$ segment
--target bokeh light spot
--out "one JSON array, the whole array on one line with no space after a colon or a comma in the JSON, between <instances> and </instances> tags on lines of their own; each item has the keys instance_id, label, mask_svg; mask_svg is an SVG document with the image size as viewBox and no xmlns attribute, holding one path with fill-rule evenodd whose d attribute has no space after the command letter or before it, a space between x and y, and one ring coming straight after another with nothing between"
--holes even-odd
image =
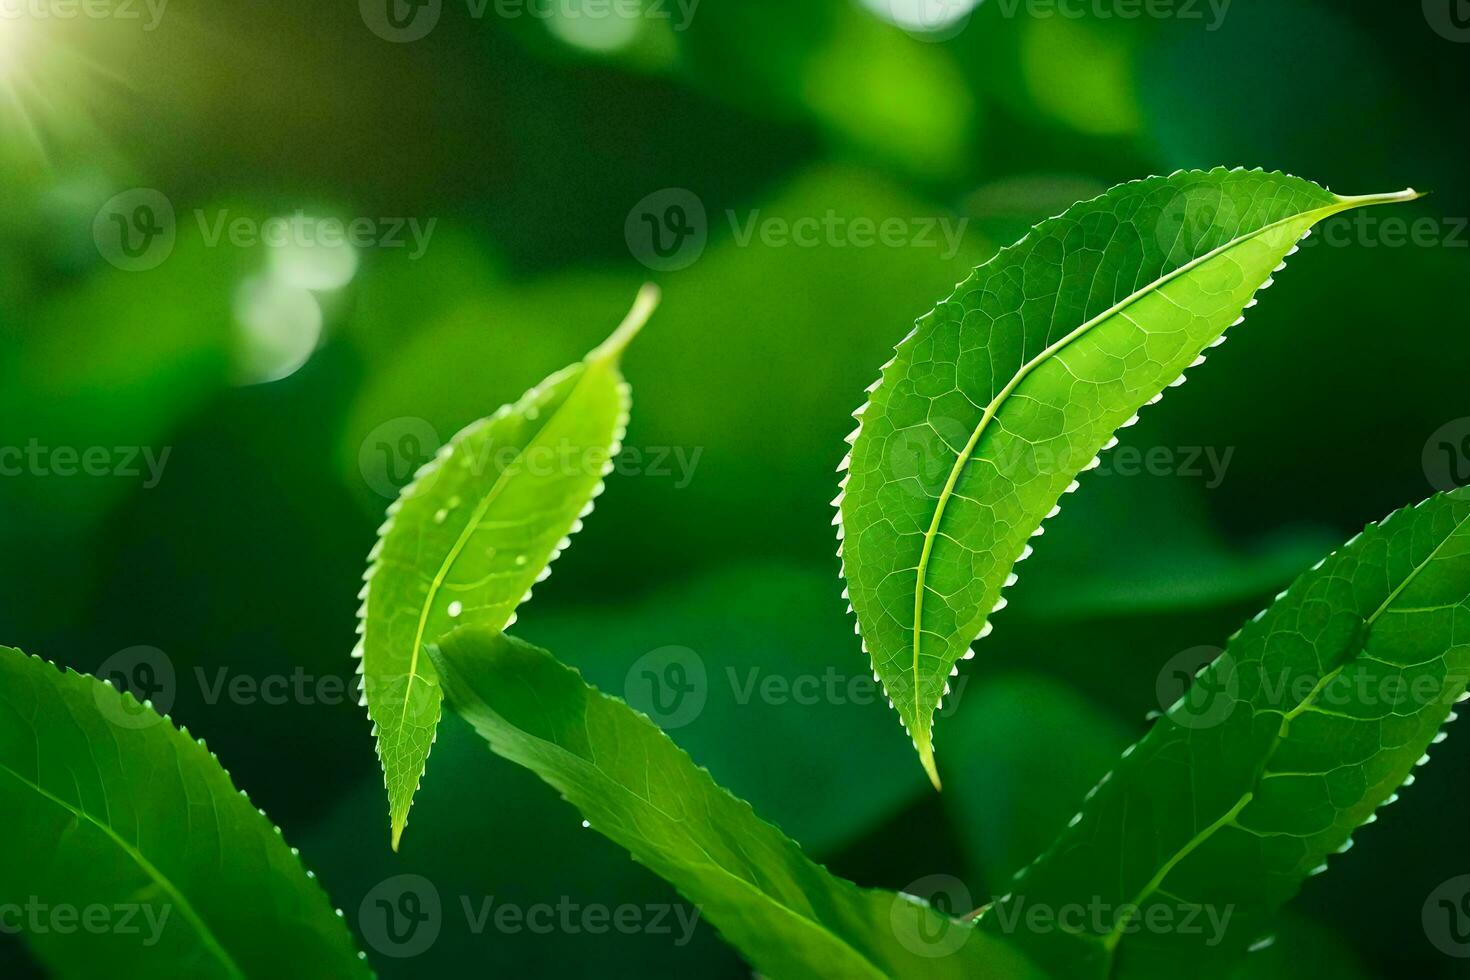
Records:
<instances>
[{"instance_id":1,"label":"bokeh light spot","mask_svg":"<svg viewBox=\"0 0 1470 980\"><path fill-rule=\"evenodd\" d=\"M280 380L291 375L304 365L316 348L322 334L323 314L316 298L311 291L273 276L251 277L241 283L235 295L233 309L237 331L237 374L243 384L254 384Z\"/></svg>"},{"instance_id":2,"label":"bokeh light spot","mask_svg":"<svg viewBox=\"0 0 1470 980\"><path fill-rule=\"evenodd\" d=\"M347 237L351 232L351 226L332 219L318 219L299 215L274 219L268 223L265 238L269 247L270 273L283 283L311 291L333 291L345 286L355 277L359 262L358 253Z\"/></svg>"},{"instance_id":3,"label":"bokeh light spot","mask_svg":"<svg viewBox=\"0 0 1470 980\"><path fill-rule=\"evenodd\" d=\"M620 12L619 5L602 3L587 4L577 0L567 0L563 3L553 5L552 14L547 20L548 30L562 42L584 50L604 53L622 50L638 38L644 19Z\"/></svg>"},{"instance_id":4,"label":"bokeh light spot","mask_svg":"<svg viewBox=\"0 0 1470 980\"><path fill-rule=\"evenodd\" d=\"M863 5L881 18L904 30L918 34L944 35L963 24L983 0L862 0Z\"/></svg>"}]
</instances>

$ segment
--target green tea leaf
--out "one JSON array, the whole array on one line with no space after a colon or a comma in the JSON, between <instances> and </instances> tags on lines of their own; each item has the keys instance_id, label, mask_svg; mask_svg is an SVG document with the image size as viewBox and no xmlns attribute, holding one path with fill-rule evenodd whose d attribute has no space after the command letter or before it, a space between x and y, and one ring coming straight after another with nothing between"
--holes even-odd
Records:
<instances>
[{"instance_id":1,"label":"green tea leaf","mask_svg":"<svg viewBox=\"0 0 1470 980\"><path fill-rule=\"evenodd\" d=\"M754 815L749 805L723 790L657 727L619 700L600 693L545 651L485 628L456 629L432 652L449 704L469 721L498 754L536 773L582 812L588 825L629 850L633 857L674 884L762 974L780 978L1039 977L1007 944L905 895L856 887L808 860L794 842Z\"/></svg>"},{"instance_id":2,"label":"green tea leaf","mask_svg":"<svg viewBox=\"0 0 1470 980\"><path fill-rule=\"evenodd\" d=\"M1268 937L1277 911L1328 858L1350 847L1352 834L1414 777L1470 679L1470 492L1462 489L1395 513L1304 574L1267 610L1244 627L1192 686L1167 668L1159 685L1177 683L1181 698L1101 782L1052 848L1014 880L1011 893L982 917L982 928L1012 938L1060 976L1128 978L1225 975L1249 947ZM1073 918L1071 929L1036 929L1026 924L1038 908L1054 914L1068 907L1098 911Z\"/></svg>"},{"instance_id":3,"label":"green tea leaf","mask_svg":"<svg viewBox=\"0 0 1470 980\"><path fill-rule=\"evenodd\" d=\"M0 849L0 905L13 911L5 930L17 925L51 973L61 977L319 978L372 976L343 922L277 829L245 798L204 745L112 685L0 647L0 809L5 813L7 845Z\"/></svg>"},{"instance_id":4,"label":"green tea leaf","mask_svg":"<svg viewBox=\"0 0 1470 980\"><path fill-rule=\"evenodd\" d=\"M1415 192L1348 199L1288 175L1222 170L1183 173L1124 185L1038 225L1028 236L980 267L902 341L861 409L836 506L843 573L865 648L936 787L931 727L951 675L973 641L990 633L990 616L1006 604L1001 594L1061 497L1135 419L1224 336L1316 222L1355 207L1414 199Z\"/></svg>"},{"instance_id":5,"label":"green tea leaf","mask_svg":"<svg viewBox=\"0 0 1470 980\"><path fill-rule=\"evenodd\" d=\"M618 453L629 413L629 390L620 373L620 355L657 306L657 290L647 286L622 326L586 359L549 377L515 403L463 429L425 465L391 506L366 570L359 627L363 700L372 719L389 798L393 848L397 849L432 746L439 718L441 697L434 668L424 653L425 646L459 625L479 625L499 630L515 622L515 611L578 531Z\"/></svg>"}]
</instances>

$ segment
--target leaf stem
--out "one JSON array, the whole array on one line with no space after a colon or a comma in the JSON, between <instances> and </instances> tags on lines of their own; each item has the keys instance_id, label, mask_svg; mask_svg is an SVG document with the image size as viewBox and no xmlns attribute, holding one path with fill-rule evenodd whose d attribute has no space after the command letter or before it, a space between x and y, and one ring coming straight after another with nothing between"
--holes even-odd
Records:
<instances>
[{"instance_id":1,"label":"leaf stem","mask_svg":"<svg viewBox=\"0 0 1470 980\"><path fill-rule=\"evenodd\" d=\"M610 337L588 355L587 361L618 360L631 342L639 333L657 309L661 300L661 290L655 283L646 283L640 290L630 311Z\"/></svg>"}]
</instances>

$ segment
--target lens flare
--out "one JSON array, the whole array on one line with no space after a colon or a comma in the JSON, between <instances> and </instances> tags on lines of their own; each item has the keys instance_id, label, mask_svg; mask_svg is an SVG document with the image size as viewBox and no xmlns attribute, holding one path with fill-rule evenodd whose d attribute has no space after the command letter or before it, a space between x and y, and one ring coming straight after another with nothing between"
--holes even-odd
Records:
<instances>
[{"instance_id":1,"label":"lens flare","mask_svg":"<svg viewBox=\"0 0 1470 980\"><path fill-rule=\"evenodd\" d=\"M74 22L37 16L30 5L0 1L0 158L12 163L33 160L49 164L53 151L62 146L92 148L103 140L94 120L94 110L108 88L126 87L122 81L88 56L79 41L97 36L79 33Z\"/></svg>"}]
</instances>

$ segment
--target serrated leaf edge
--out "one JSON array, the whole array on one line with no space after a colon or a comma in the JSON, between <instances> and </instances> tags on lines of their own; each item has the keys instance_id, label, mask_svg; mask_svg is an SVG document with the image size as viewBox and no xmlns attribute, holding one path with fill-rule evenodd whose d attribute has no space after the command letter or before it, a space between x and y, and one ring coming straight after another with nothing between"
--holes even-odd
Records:
<instances>
[{"instance_id":1,"label":"serrated leaf edge","mask_svg":"<svg viewBox=\"0 0 1470 980\"><path fill-rule=\"evenodd\" d=\"M535 404L546 390L561 382L569 373L585 367L588 362L583 361L553 373L514 402L503 405L491 415L471 422L447 441L434 456L420 467L386 510L386 517L371 548L358 597L362 600L357 612L356 632L359 637L351 653L357 664L355 671L358 678L359 707L368 708L364 655L365 633L372 579L376 572L384 541L394 528L394 519L404 501L420 492L421 486L453 453L454 447L470 437L474 430ZM631 387L626 380L619 380L616 386L620 404L607 459L588 501L569 529L552 550L544 567L512 611L504 627L508 629L518 621L519 609L532 598L535 586L548 579L554 563L570 544L571 538L584 528L584 519L594 511L596 501L606 489L606 477L614 471L616 458L621 452L631 414ZM378 726L370 717L371 731L383 776L385 792L391 792ZM430 740L430 749L410 797L415 798L421 788L429 757L437 741L437 724ZM405 813L402 827L394 835L394 850L407 827L409 813Z\"/></svg>"},{"instance_id":2,"label":"serrated leaf edge","mask_svg":"<svg viewBox=\"0 0 1470 980\"><path fill-rule=\"evenodd\" d=\"M1062 217L1069 211L1099 201L1124 188L1154 180L1167 180L1182 176L1211 176L1239 173L1267 173L1264 168L1218 167L1207 171L1178 169L1166 176L1152 175L1121 183L1092 198L1074 203L1057 214L1037 222L1017 241L1000 249L976 270L995 262L1026 244L1040 226ZM839 577L842 587L841 598L848 602L847 611L854 615L854 630L860 641L861 648L874 668L873 678L882 687L890 708L895 708L892 696L878 672L862 632L861 623L850 601L844 554L844 531L842 508L850 475L851 452L850 448L836 469L841 475L838 494L830 504L837 510L833 521L838 541ZM1145 403L1138 412L1122 423L1095 457L1081 469L1063 493L1071 494L1079 488L1081 475L1099 467L1104 454L1119 445L1118 433L1136 424L1143 409L1158 404L1166 390L1184 385L1188 369L1204 364L1208 356L1203 352L1178 377ZM871 395L882 386L905 344L913 340L921 324L920 317L908 334L893 347L894 355L879 368L879 378L864 390L870 396L852 415L857 425L844 441L852 448L862 432L863 416L872 404ZM991 618L1009 605L1004 593L1020 579L1014 568L1033 554L1034 548L1028 540L1014 561L990 615L985 618L971 647L958 659L969 660L976 656L973 644L993 633ZM932 716L942 711L944 697L952 692L947 682L931 713L928 753L921 747L900 711L899 724L909 737L936 789L941 787L933 760L934 738ZM1275 284L1275 275L1286 268L1284 259L1257 289L1243 309L1247 311L1257 306L1259 293ZM1038 524L1029 537L1036 538L1044 535L1046 522L1060 513L1061 506L1058 502ZM1244 314L1229 325L1205 350L1221 346L1228 337L1228 332L1246 321ZM1309 228L1285 255L1288 260L1313 231ZM1268 175L1304 180L1282 171L1271 171ZM953 287L958 290L974 274L974 270ZM950 677L958 677L958 661L950 671ZM1330 188L1322 185L1326 193L1333 193Z\"/></svg>"},{"instance_id":3,"label":"serrated leaf edge","mask_svg":"<svg viewBox=\"0 0 1470 980\"><path fill-rule=\"evenodd\" d=\"M278 837L285 838L282 828L271 820L265 810L255 805L247 791L236 786L230 772L208 746L205 738L192 736L186 725L174 722L170 715L157 710L150 699L140 702L129 689L116 687L110 679L97 677L57 663L52 660L14 648L0 648L0 655L6 655L5 650L52 668L67 682L78 681L106 686L117 694L125 705L133 709L145 710L167 724L184 739L184 744L202 750L219 769L230 788L236 791L266 822ZM307 867L298 848L287 844L289 852L305 878L312 882L318 893L339 919L346 919L343 910L334 904L313 870ZM368 960L365 951L357 950L357 959L366 964ZM349 945L356 944L348 930ZM369 976L376 976L369 964Z\"/></svg>"},{"instance_id":4,"label":"serrated leaf edge","mask_svg":"<svg viewBox=\"0 0 1470 980\"><path fill-rule=\"evenodd\" d=\"M588 681L579 668L561 661L547 652L548 656L559 666L575 675L590 694L626 709L668 741L693 769L707 778L716 791L734 803L754 821L773 829L792 845L809 864L819 869L840 888L848 889L858 894L873 893L885 898L892 896L943 916L955 925L975 928L974 922L948 916L923 899L900 891L866 888L832 871L824 864L809 856L798 840L781 828L776 822L761 816L750 802L732 792L676 742L648 715L622 699L603 691ZM868 964L881 976L884 971L868 955L834 932L824 923L781 902L763 891L769 901L829 936L836 943L852 951L854 955ZM582 827L598 831L585 812L563 792L557 789L557 795L582 817ZM661 873L640 858L630 849L618 844L632 862L663 878ZM570 756L567 749L526 732L526 736ZM670 882L677 892L697 908L698 904L681 887ZM723 939L724 931L718 924L710 924Z\"/></svg>"},{"instance_id":5,"label":"serrated leaf edge","mask_svg":"<svg viewBox=\"0 0 1470 980\"><path fill-rule=\"evenodd\" d=\"M485 426L513 411L528 408L548 389L576 370L604 364L615 374L619 406L606 461L588 500L507 619L504 629L517 622L519 608L531 598L535 586L550 577L552 565L569 545L571 537L584 527L584 518L592 513L597 498L607 489L605 479L614 470L616 457L621 453L631 413L631 388L619 371L622 354L643 329L661 302L661 289L651 281L641 287L631 308L612 334L578 363L557 371L522 395L516 402L503 405L491 416L473 421L448 440L418 471L389 506L369 554L360 591L355 631L359 637L351 653L357 661L359 707L367 708L364 648L367 614L372 584L385 539L394 527L394 518L405 500L419 493L421 483L435 472L476 427ZM420 789L433 748L437 743L437 718L422 769L409 796L409 809L404 813L402 825L394 826L387 770L376 722L372 722L371 734L384 776L384 787L390 798L390 829L393 849L397 851L414 801Z\"/></svg>"},{"instance_id":6,"label":"serrated leaf edge","mask_svg":"<svg viewBox=\"0 0 1470 980\"><path fill-rule=\"evenodd\" d=\"M1315 563L1241 627L1228 636L1227 645L1236 641L1246 627L1260 622L1274 604L1291 595L1308 573L1315 571L1340 554L1357 545L1364 534L1388 527L1393 518L1401 514L1420 509L1431 502L1450 496L1457 491L1433 495L1415 504L1395 509L1379 521L1366 524L1363 529ZM1387 796L1354 830L1334 854L1344 854L1353 848L1353 833L1376 822L1380 811L1399 800L1399 792L1395 791ZM1022 882L1032 869L1055 855L1062 842L1060 834L1052 845L1012 876L1012 885ZM1443 743L1448 737L1448 726L1460 717L1452 707L1430 743L1429 747ZM1104 774L1084 796L1083 803L1090 802L1117 772L1116 766ZM1400 791L1416 781L1412 770L1426 765L1431 758L1427 747L1400 786ZM1153 731L1152 727L1122 751L1118 761L1126 760ZM1276 937L1269 935L1255 939L1246 952L1256 952L1269 948ZM1306 873L1307 878L1327 872L1331 854L1321 864ZM1013 897L1013 892L1009 891L984 909L980 918L994 906ZM1080 809L1068 822L1069 828L1081 822L1085 815ZM1460 704L1470 700L1470 689L1459 695L1454 703ZM1211 664L1204 664L1196 673L1196 679L1208 669ZM1152 716L1157 724L1162 722L1162 716Z\"/></svg>"}]
</instances>

